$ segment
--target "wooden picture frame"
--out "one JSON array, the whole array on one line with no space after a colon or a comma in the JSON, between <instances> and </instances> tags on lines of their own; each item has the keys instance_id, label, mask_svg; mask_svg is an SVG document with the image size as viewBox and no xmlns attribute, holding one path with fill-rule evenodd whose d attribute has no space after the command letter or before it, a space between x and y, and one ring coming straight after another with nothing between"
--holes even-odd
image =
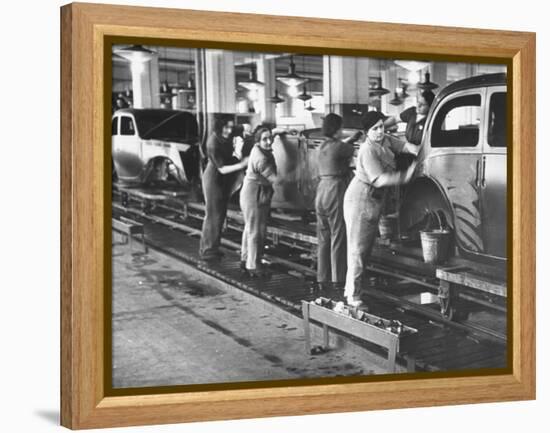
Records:
<instances>
[{"instance_id":1,"label":"wooden picture frame","mask_svg":"<svg viewBox=\"0 0 550 433\"><path fill-rule=\"evenodd\" d=\"M62 49L61 68L61 198L61 425L75 429L366 410L531 399L535 399L535 35L530 33L303 18L103 5L76 3L61 8ZM104 152L106 96L102 84L105 57L110 54L104 42L110 36L199 42L204 41L230 43L236 45L283 46L296 50L319 49L337 52L360 52L378 55L398 54L402 57L452 60L490 58L508 65L513 107L509 224L512 254L509 258L509 300L512 327L508 344L512 366L508 374L443 377L431 373L422 377L382 377L370 382L297 386L262 387L124 396L107 396L105 390L105 283L110 278L106 243L111 221L105 215L110 186L104 182L107 164Z\"/></svg>"}]
</instances>

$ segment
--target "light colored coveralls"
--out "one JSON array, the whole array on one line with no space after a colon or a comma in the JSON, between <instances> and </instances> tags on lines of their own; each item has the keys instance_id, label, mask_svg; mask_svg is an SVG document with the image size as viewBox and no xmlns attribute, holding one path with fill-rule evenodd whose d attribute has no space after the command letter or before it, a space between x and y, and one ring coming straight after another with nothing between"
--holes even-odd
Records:
<instances>
[{"instance_id":1,"label":"light colored coveralls","mask_svg":"<svg viewBox=\"0 0 550 433\"><path fill-rule=\"evenodd\" d=\"M387 134L381 144L372 143L368 138L362 143L357 156L355 176L346 191L344 198L344 217L348 242L347 253L347 271L344 295L359 300L363 284L363 277L368 258L371 252L378 229L378 223L385 204L387 188L377 188L371 185L383 173L396 171L395 154L403 150L405 143Z\"/></svg>"},{"instance_id":2,"label":"light colored coveralls","mask_svg":"<svg viewBox=\"0 0 550 433\"><path fill-rule=\"evenodd\" d=\"M326 283L330 282L343 284L346 277L346 232L344 220L343 207L344 196L351 172L349 164L354 151L353 144L332 138L328 138L319 146L318 163L320 181L317 187L315 203L317 222L317 236L318 240L317 261L317 282Z\"/></svg>"},{"instance_id":3,"label":"light colored coveralls","mask_svg":"<svg viewBox=\"0 0 550 433\"><path fill-rule=\"evenodd\" d=\"M261 259L266 237L267 225L273 193L272 185L276 179L276 165L272 152L261 148L257 143L251 151L243 184L240 194L240 203L245 225L242 238L241 261L245 263L247 269L255 271L261 263Z\"/></svg>"}]
</instances>

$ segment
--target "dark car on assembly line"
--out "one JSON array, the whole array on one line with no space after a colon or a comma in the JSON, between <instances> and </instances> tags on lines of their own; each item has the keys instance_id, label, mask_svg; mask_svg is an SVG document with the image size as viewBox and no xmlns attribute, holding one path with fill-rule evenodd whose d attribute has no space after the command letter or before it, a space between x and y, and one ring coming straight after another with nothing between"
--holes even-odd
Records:
<instances>
[{"instance_id":1,"label":"dark car on assembly line","mask_svg":"<svg viewBox=\"0 0 550 433\"><path fill-rule=\"evenodd\" d=\"M122 109L115 112L112 117L112 151L113 177L124 183L137 184L145 184L153 182L170 182L183 185L187 185L197 179L199 175L199 149L198 126L195 116L187 111L160 109Z\"/></svg>"},{"instance_id":2,"label":"dark car on assembly line","mask_svg":"<svg viewBox=\"0 0 550 433\"><path fill-rule=\"evenodd\" d=\"M410 233L412 237L424 223L427 214L431 215L435 212L443 217L454 232L456 245L462 255L502 263L506 263L507 205L507 136L507 87L506 74L490 74L470 78L455 82L440 91L429 112L419 155L419 163L413 180L405 189L400 211L400 223L401 233Z\"/></svg>"}]
</instances>

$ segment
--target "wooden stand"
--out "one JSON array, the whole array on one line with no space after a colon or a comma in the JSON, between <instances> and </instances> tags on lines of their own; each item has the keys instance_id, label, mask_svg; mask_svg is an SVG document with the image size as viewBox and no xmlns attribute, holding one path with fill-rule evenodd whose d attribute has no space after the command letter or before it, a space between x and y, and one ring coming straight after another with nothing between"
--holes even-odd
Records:
<instances>
[{"instance_id":1,"label":"wooden stand","mask_svg":"<svg viewBox=\"0 0 550 433\"><path fill-rule=\"evenodd\" d=\"M142 243L144 250L144 254L148 251L144 235L144 229L143 225L128 218L123 217L119 220L112 217L112 227L114 230L123 234L126 236L126 240L130 245L130 249L132 246L132 240L134 235L140 235Z\"/></svg>"},{"instance_id":2,"label":"wooden stand","mask_svg":"<svg viewBox=\"0 0 550 433\"><path fill-rule=\"evenodd\" d=\"M337 329L345 333L386 348L388 351L387 372L396 372L396 357L398 353L404 352L404 342L411 343L417 333L416 329L403 325L401 333L391 332L391 321L365 312L357 308L345 307L349 315L333 311L335 303L327 299L321 298L323 306L312 302L302 301L306 347L307 352L311 353L311 338L309 326L310 320L316 321L322 324L323 330L323 348L329 348L329 328ZM407 360L407 371L414 371L415 365L413 357L409 356Z\"/></svg>"},{"instance_id":3,"label":"wooden stand","mask_svg":"<svg viewBox=\"0 0 550 433\"><path fill-rule=\"evenodd\" d=\"M441 313L444 317L452 320L458 310L459 294L461 288L469 288L479 292L499 298L507 298L507 286L505 281L500 281L492 280L484 276L476 274L474 270L464 266L436 268L436 277L440 279L439 291L438 295L440 299Z\"/></svg>"}]
</instances>

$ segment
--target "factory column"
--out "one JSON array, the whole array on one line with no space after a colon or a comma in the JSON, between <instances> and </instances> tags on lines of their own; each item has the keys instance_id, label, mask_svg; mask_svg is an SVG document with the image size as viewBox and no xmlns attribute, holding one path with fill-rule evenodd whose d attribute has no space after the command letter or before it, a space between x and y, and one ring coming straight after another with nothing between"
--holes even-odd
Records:
<instances>
[{"instance_id":1,"label":"factory column","mask_svg":"<svg viewBox=\"0 0 550 433\"><path fill-rule=\"evenodd\" d=\"M160 104L159 89L160 91L158 55L154 53L151 60L147 62L131 62L132 87L133 91L133 108L158 108Z\"/></svg>"},{"instance_id":2,"label":"factory column","mask_svg":"<svg viewBox=\"0 0 550 433\"><path fill-rule=\"evenodd\" d=\"M276 81L275 64L275 59L266 59L263 55L262 58L257 61L257 74L258 80L266 84L258 90L258 95L257 106L260 113L261 122L276 125L276 120L275 109L276 105L268 100L275 94Z\"/></svg>"},{"instance_id":3,"label":"factory column","mask_svg":"<svg viewBox=\"0 0 550 433\"><path fill-rule=\"evenodd\" d=\"M325 113L333 112L343 116L346 126L360 126L360 114L368 110L369 94L369 58L323 56L323 92L325 100Z\"/></svg>"},{"instance_id":4,"label":"factory column","mask_svg":"<svg viewBox=\"0 0 550 433\"><path fill-rule=\"evenodd\" d=\"M429 69L431 74L431 81L432 81L440 86L432 91L437 94L439 90L443 89L447 84L447 63L441 62L430 63Z\"/></svg>"},{"instance_id":5,"label":"factory column","mask_svg":"<svg viewBox=\"0 0 550 433\"><path fill-rule=\"evenodd\" d=\"M234 56L232 51L227 51L211 49L207 49L205 52L204 73L206 86L205 87L206 112L208 117L209 133L212 129L216 115L227 114L234 116L236 109L236 103L235 92L236 88L235 81Z\"/></svg>"},{"instance_id":6,"label":"factory column","mask_svg":"<svg viewBox=\"0 0 550 433\"><path fill-rule=\"evenodd\" d=\"M388 66L386 70L380 75L382 75L384 87L386 87L390 92L390 93L381 97L381 109L384 114L394 116L398 116L402 109L403 109L403 105L393 105L389 103L396 95L397 89L399 85L398 75L397 70L398 66L393 64Z\"/></svg>"}]
</instances>

